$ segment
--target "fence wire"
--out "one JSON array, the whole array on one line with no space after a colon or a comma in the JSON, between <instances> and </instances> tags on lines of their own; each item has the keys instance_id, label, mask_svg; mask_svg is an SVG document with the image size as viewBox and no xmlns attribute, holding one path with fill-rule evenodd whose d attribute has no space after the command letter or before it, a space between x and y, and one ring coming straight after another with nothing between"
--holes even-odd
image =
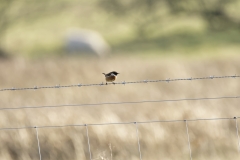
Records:
<instances>
[{"instance_id":1,"label":"fence wire","mask_svg":"<svg viewBox=\"0 0 240 160\"><path fill-rule=\"evenodd\" d=\"M240 154L240 143L239 132L237 120L237 117L233 117L235 118L236 126L236 130L238 142L237 145L238 143L238 150Z\"/></svg>"},{"instance_id":2,"label":"fence wire","mask_svg":"<svg viewBox=\"0 0 240 160\"><path fill-rule=\"evenodd\" d=\"M16 127L12 127L0 128L0 130L18 130L23 129L42 128L56 128L71 127L75 127L90 126L94 126L111 125L121 125L134 124L138 123L137 124L156 123L160 123L177 122L182 122L189 121L187 122L194 121L205 121L222 120L227 120L236 119L240 118L240 116L234 116L236 117L220 118L205 118L182 120L159 120L145 121L141 121L135 122L137 121L131 122L114 122L98 123L80 124L74 124L58 125L40 126L28 126Z\"/></svg>"},{"instance_id":3,"label":"fence wire","mask_svg":"<svg viewBox=\"0 0 240 160\"><path fill-rule=\"evenodd\" d=\"M128 125L133 124L135 125L137 142L138 142L139 159L142 160L141 148L139 135L138 124L161 123L169 123L184 122L185 124L189 150L190 158L192 160L192 154L188 123L190 122L199 121L235 120L236 128L236 133L238 147L237 149L240 153L240 142L238 125L237 121L240 117L236 115L235 117L219 118L201 118L178 120L159 120L132 122L112 122L100 123L78 124L52 125L40 126L31 126L9 127L4 127L0 128L0 131L16 130L27 129L35 129L38 147L39 157L40 160L42 159L41 154L40 143L39 138L38 129L47 128L53 128L76 127L85 127L88 145L89 156L90 160L92 160L92 157L90 143L90 138L88 128L88 126L92 126L115 125ZM0 108L0 110L8 110L25 109L46 108L69 107L92 106L108 105L127 104L149 103L166 102L188 101L205 100L228 99L240 98L240 96L225 96L221 97L187 98L179 99L157 100L134 101L128 102L106 102L102 103L82 104L69 104L42 106L29 106L5 108ZM218 79L231 78L240 78L240 76L235 75L233 76L214 76L195 78L183 78L160 80L146 80L127 82L120 82L114 84L116 85L121 85L139 83L143 83L166 82L181 81L204 80ZM26 90L49 89L77 87L96 86L102 86L107 84L103 83L97 84L81 84L81 83L73 85L66 85L44 86L39 87L35 86L33 87L19 88L10 88L0 89L0 91L7 91Z\"/></svg>"},{"instance_id":4,"label":"fence wire","mask_svg":"<svg viewBox=\"0 0 240 160\"><path fill-rule=\"evenodd\" d=\"M41 156L40 141L39 140L38 130L36 126L35 125L36 135L38 146L39 159L41 160L42 159Z\"/></svg>"},{"instance_id":5,"label":"fence wire","mask_svg":"<svg viewBox=\"0 0 240 160\"><path fill-rule=\"evenodd\" d=\"M108 102L98 103L80 104L64 104L58 105L40 106L28 106L16 107L0 108L0 110L10 110L25 109L29 109L46 108L51 108L68 107L82 107L93 106L110 105L130 104L150 103L154 103L171 102L186 101L190 101L207 100L211 100L228 99L239 99L240 97L240 96L225 96L221 97L211 97L193 98L189 98L177 99L159 100L153 100L137 101L119 102Z\"/></svg>"},{"instance_id":6,"label":"fence wire","mask_svg":"<svg viewBox=\"0 0 240 160\"><path fill-rule=\"evenodd\" d=\"M213 76L203 77L191 78L193 77L187 78L182 78L170 79L170 78L163 80L147 80L133 81L125 82L127 81L119 82L115 82L114 85L121 85L130 84L147 83L165 82L170 83L168 82L179 81L185 81L202 80L207 80L218 79L235 78L240 78L240 76L236 75L232 75L234 76ZM10 88L0 89L0 91L11 91L26 90L30 90L47 89L54 89L65 88L80 87L97 86L103 86L107 84L103 82L102 83L96 84L81 84L81 83L70 85L62 85L58 84L53 86L36 86L32 87L16 88L14 87ZM113 85L112 83L108 83L108 85Z\"/></svg>"},{"instance_id":7,"label":"fence wire","mask_svg":"<svg viewBox=\"0 0 240 160\"><path fill-rule=\"evenodd\" d=\"M90 140L89 136L88 127L86 123L85 125L86 131L87 141L88 139L88 144L89 156L90 160L92 160L91 148L90 144Z\"/></svg>"},{"instance_id":8,"label":"fence wire","mask_svg":"<svg viewBox=\"0 0 240 160\"><path fill-rule=\"evenodd\" d=\"M201 119L175 120L161 120L149 121L131 122L123 122L105 123L86 124L73 124L54 126L37 126L39 127L33 126L28 126L9 128L0 128L0 131L7 130L14 130L27 129L31 129L35 128L36 132L36 139L37 137L39 156L40 160L41 160L41 153L39 140L38 129L41 128L50 128L69 127L83 127L85 126L89 153L89 159L92 160L92 157L90 143L90 139L89 135L88 126L92 126L111 125L123 125L134 124L136 129L136 136L138 144L139 158L141 160L142 160L142 156L141 151L139 133L138 126L136 125L141 124L155 123L172 122L185 122L186 128L187 139L188 145L189 150L190 160L192 160L192 153L190 137L189 133L188 122L195 121L202 121L221 120L235 120L236 122L236 127L238 143L239 143L238 128L237 123L237 119L240 118L240 117L235 117L231 118L209 118ZM239 150L239 148L236 149Z\"/></svg>"},{"instance_id":9,"label":"fence wire","mask_svg":"<svg viewBox=\"0 0 240 160\"><path fill-rule=\"evenodd\" d=\"M189 150L190 160L192 160L192 153L191 149L190 138L188 128L187 120L185 120L186 130L187 135L188 143Z\"/></svg>"},{"instance_id":10,"label":"fence wire","mask_svg":"<svg viewBox=\"0 0 240 160\"><path fill-rule=\"evenodd\" d=\"M133 123L135 124L136 132L137 139L138 143L138 147L139 155L140 160L142 160L141 148L140 143L139 137L138 124L137 122Z\"/></svg>"}]
</instances>

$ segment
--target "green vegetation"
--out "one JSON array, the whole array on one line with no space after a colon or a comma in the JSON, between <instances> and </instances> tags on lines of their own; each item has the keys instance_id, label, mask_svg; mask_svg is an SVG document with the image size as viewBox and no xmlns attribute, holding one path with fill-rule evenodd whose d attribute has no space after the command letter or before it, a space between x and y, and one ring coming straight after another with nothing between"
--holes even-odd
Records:
<instances>
[{"instance_id":1,"label":"green vegetation","mask_svg":"<svg viewBox=\"0 0 240 160\"><path fill-rule=\"evenodd\" d=\"M65 53L64 46L65 37L69 29L74 27L98 31L107 41L113 47L113 53L120 54L128 54L132 53L141 54L184 54L188 55L205 53L210 54L218 54L219 50L223 50L227 53L236 53L239 51L240 33L239 29L240 23L240 14L238 9L240 5L239 1L235 0L228 1L224 0L209 1L203 0L197 1L169 0L133 0L129 1L123 0L100 0L102 1L93 0L89 1L85 0L77 1L79 0L62 0L58 1L48 0L39 1L15 0L1 0L0 7L1 18L0 25L0 47L1 53L5 53L16 56L22 55L31 57L47 55L60 55Z\"/></svg>"}]
</instances>

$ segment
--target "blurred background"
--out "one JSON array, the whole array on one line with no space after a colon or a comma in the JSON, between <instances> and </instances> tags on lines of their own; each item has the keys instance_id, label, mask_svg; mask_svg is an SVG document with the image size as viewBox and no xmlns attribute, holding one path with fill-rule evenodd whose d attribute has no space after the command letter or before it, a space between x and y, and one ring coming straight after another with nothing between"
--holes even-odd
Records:
<instances>
[{"instance_id":1,"label":"blurred background","mask_svg":"<svg viewBox=\"0 0 240 160\"><path fill-rule=\"evenodd\" d=\"M213 0L209 1L205 0L194 1L190 0L108 0L93 0L89 1L85 0L59 0L58 2L51 0L34 1L20 0L1 0L0 13L1 13L0 30L1 38L0 36L1 55L12 56L37 57L50 56L58 56L66 54L73 51L78 51L83 42L91 44L95 53L132 54L184 54L188 55L205 54L235 53L239 50L240 36L239 28L240 26L240 14L238 9L240 6L240 0Z\"/></svg>"},{"instance_id":2,"label":"blurred background","mask_svg":"<svg viewBox=\"0 0 240 160\"><path fill-rule=\"evenodd\" d=\"M52 86L59 85L105 83L103 74L114 70L120 73L116 82L146 80L235 75L240 75L240 0L234 0L90 0L40 0L0 0L0 89L16 87ZM240 116L239 99L224 99L218 100L133 104L51 108L11 110L0 110L0 128L95 123L104 123L141 121L229 117ZM166 83L161 82L157 83L97 86L74 88L46 89L19 91L6 91L0 92L0 108L31 106L43 106L67 104L79 104L134 101L191 98L233 96L240 96L239 78L231 79L219 79L192 81L181 81ZM189 122L189 133L193 160L210 160L240 159L235 119L230 120ZM172 123L139 124L139 135L143 159L159 159L174 160L189 159L188 141L184 122ZM134 124L127 125L89 126L89 135L93 160L139 159L137 136ZM38 128L42 160L89 159L88 145L85 127L65 127L61 128ZM20 130L0 130L0 159L11 160L26 160L39 159L37 142L35 129L24 129Z\"/></svg>"}]
</instances>

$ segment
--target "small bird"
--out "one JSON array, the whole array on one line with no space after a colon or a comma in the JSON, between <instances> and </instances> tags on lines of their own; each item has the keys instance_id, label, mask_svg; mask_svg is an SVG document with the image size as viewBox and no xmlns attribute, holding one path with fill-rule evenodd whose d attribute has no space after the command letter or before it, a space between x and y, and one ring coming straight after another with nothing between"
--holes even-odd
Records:
<instances>
[{"instance_id":1,"label":"small bird","mask_svg":"<svg viewBox=\"0 0 240 160\"><path fill-rule=\"evenodd\" d=\"M112 81L115 81L117 79L117 75L121 73L115 72L117 71L112 71L112 72L105 74L106 73L101 73L105 75L106 84L107 86L107 82L113 82L111 83L116 84Z\"/></svg>"}]
</instances>

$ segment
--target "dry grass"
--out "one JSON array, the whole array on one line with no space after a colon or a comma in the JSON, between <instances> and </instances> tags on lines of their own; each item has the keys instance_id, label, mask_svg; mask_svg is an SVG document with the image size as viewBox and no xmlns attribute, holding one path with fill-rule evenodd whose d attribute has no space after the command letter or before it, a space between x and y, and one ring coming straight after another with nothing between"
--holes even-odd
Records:
<instances>
[{"instance_id":1,"label":"dry grass","mask_svg":"<svg viewBox=\"0 0 240 160\"><path fill-rule=\"evenodd\" d=\"M30 61L21 59L0 61L0 88L35 86L45 86L58 84L99 83L105 81L101 73L115 70L120 73L118 81L129 81L149 79L183 78L215 75L215 76L240 74L240 57L219 59L165 59L124 58L88 59L72 58ZM12 110L0 111L0 127L36 126L112 122L120 122L154 120L165 120L199 118L228 117L240 116L239 99L223 100L193 101L158 103L132 104L76 107ZM183 81L168 83L132 84L123 86L119 85L98 86L60 89L45 89L33 91L8 91L0 93L0 107L7 107L34 106L45 105L71 104L132 101L188 98L229 96L240 96L240 86L239 79L216 79L214 80L192 81ZM217 159L222 160L228 159L235 160L240 158L237 148L237 140L234 120L225 120L221 121L209 121L189 122L189 130L193 160ZM140 141L143 159L158 159L173 160L190 159L184 122L172 123L139 124ZM90 126L89 133L93 159L106 159L111 160L124 159L139 160L138 152L135 125L128 125ZM80 159L89 159L85 127L68 127L66 128L57 128L39 129L39 136L43 160ZM39 159L38 155L36 135L34 129L0 131L0 159L12 160L25 159Z\"/></svg>"}]
</instances>

